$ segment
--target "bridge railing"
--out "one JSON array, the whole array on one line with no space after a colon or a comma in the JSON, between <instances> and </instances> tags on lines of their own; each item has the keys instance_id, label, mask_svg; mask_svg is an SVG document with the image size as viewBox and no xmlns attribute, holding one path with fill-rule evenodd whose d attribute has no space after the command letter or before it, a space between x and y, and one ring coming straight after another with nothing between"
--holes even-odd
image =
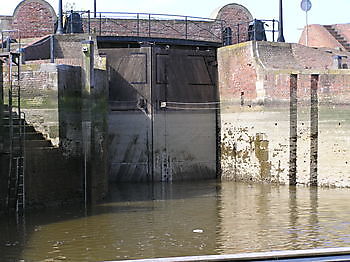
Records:
<instances>
[{"instance_id":1,"label":"bridge railing","mask_svg":"<svg viewBox=\"0 0 350 262\"><path fill-rule=\"evenodd\" d=\"M238 43L245 42L251 40L264 41L268 41L275 42L277 39L279 21L274 19L273 20L261 19L256 19L249 21L235 24L232 34L233 39L232 43Z\"/></svg>"},{"instance_id":2,"label":"bridge railing","mask_svg":"<svg viewBox=\"0 0 350 262\"><path fill-rule=\"evenodd\" d=\"M64 27L65 33L94 33L101 36L105 35L112 36L131 36L148 37L171 38L209 41L218 42L222 42L222 36L224 21L215 19L187 16L160 14L137 13L117 12L97 12L96 15L88 11L71 11L64 14Z\"/></svg>"}]
</instances>

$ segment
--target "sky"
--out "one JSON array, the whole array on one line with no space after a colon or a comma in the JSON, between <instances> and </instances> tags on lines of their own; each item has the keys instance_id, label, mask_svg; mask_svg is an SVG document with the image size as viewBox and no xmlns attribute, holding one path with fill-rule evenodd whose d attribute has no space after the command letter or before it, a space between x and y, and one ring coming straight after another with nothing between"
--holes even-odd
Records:
<instances>
[{"instance_id":1,"label":"sky","mask_svg":"<svg viewBox=\"0 0 350 262\"><path fill-rule=\"evenodd\" d=\"M237 3L246 7L252 14L254 18L261 19L278 19L279 0L97 0L97 11L104 12L138 12L164 14L171 14L204 17L210 17L211 13L216 9L230 3ZM323 24L350 23L350 0L310 0L312 4L312 8L308 13L308 20L309 24ZM287 42L297 42L306 23L306 13L300 9L301 0L283 0L284 16L284 35ZM84 10L93 10L93 0L63 0L63 6L67 6L74 3L77 9ZM0 0L1 4L0 15L12 15L14 8L22 1L18 0L7 1L5 0ZM54 8L57 13L58 0L47 0Z\"/></svg>"}]
</instances>

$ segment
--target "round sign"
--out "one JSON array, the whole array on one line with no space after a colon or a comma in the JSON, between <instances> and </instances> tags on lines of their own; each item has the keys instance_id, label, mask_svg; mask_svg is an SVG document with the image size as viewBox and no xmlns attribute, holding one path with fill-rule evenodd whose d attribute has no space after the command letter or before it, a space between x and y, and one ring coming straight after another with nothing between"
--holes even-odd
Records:
<instances>
[{"instance_id":1,"label":"round sign","mask_svg":"<svg viewBox=\"0 0 350 262\"><path fill-rule=\"evenodd\" d=\"M306 12L307 12L311 9L312 5L310 0L302 0L301 5L301 9Z\"/></svg>"}]
</instances>

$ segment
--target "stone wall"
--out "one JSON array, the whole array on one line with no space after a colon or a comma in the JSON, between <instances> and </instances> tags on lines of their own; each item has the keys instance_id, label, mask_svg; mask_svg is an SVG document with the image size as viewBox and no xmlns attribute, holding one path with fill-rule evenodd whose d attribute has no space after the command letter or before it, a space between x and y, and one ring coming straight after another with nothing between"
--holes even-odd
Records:
<instances>
[{"instance_id":1,"label":"stone wall","mask_svg":"<svg viewBox=\"0 0 350 262\"><path fill-rule=\"evenodd\" d=\"M310 174L318 173L318 185L325 186L350 186L350 173L345 171L349 162L347 153L350 149L350 142L345 138L350 135L347 127L349 123L347 115L349 102L350 70L344 69L324 69L332 67L332 56L336 50L330 51L311 49L309 54L306 48L298 45L252 42L244 44L221 48L218 53L219 75L219 86L221 106L221 160L223 179L230 179L261 182L289 183L290 163L294 150L296 150L296 178L298 184L311 185ZM312 88L312 76L318 76L317 86ZM291 75L297 76L295 84L291 80ZM308 56L314 58L308 62ZM313 56L317 51L318 57Z\"/></svg>"}]
</instances>

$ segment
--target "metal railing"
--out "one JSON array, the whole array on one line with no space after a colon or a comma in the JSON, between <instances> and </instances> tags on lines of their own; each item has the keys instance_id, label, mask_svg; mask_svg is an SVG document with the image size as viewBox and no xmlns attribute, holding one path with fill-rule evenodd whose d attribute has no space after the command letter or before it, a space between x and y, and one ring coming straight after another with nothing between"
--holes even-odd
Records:
<instances>
[{"instance_id":1,"label":"metal railing","mask_svg":"<svg viewBox=\"0 0 350 262\"><path fill-rule=\"evenodd\" d=\"M21 50L21 37L20 30L16 29L12 29L14 30L2 30L1 33L1 52L10 52L11 50L11 44L15 43L16 45L17 43L17 50ZM11 42L15 40L17 41L15 42Z\"/></svg>"},{"instance_id":2,"label":"metal railing","mask_svg":"<svg viewBox=\"0 0 350 262\"><path fill-rule=\"evenodd\" d=\"M112 36L130 36L149 37L172 38L181 39L202 40L218 42L222 42L222 30L225 22L221 20L207 18L188 16L161 14L136 13L118 12L97 12L95 17L91 17L91 11L71 11L64 14L64 27L65 33L78 33L82 32L89 33L94 33L101 36L105 35Z\"/></svg>"},{"instance_id":3,"label":"metal railing","mask_svg":"<svg viewBox=\"0 0 350 262\"><path fill-rule=\"evenodd\" d=\"M277 40L276 33L278 34L279 30L278 29L279 21L274 19L270 20L262 19L255 19L247 22L237 23L234 27L232 31L232 43L239 43L248 41L252 40L263 41L270 41L274 42Z\"/></svg>"},{"instance_id":4,"label":"metal railing","mask_svg":"<svg viewBox=\"0 0 350 262\"><path fill-rule=\"evenodd\" d=\"M221 43L224 45L233 44L253 40L270 41L274 42L277 38L279 20L256 19L231 25L223 20L199 17L164 14L137 13L119 12L98 12L92 17L90 11L72 11L64 13L64 33L92 33L101 36L125 36L140 37L169 38L195 40L211 41Z\"/></svg>"}]
</instances>

